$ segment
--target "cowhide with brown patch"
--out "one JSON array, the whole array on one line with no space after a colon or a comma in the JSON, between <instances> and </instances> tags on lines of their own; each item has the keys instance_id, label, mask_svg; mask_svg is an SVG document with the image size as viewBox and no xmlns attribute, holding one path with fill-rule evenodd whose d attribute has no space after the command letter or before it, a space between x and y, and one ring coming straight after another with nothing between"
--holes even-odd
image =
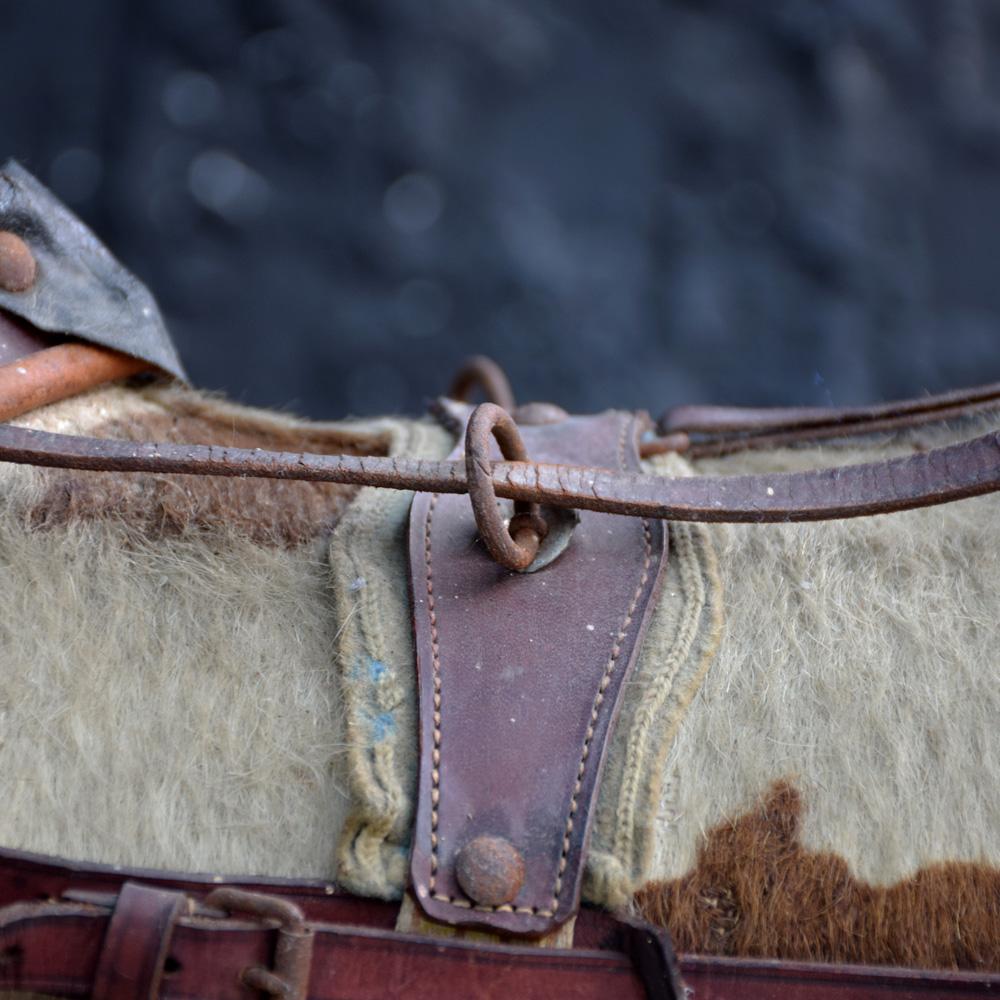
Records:
<instances>
[{"instance_id":1,"label":"cowhide with brown patch","mask_svg":"<svg viewBox=\"0 0 1000 1000\"><path fill-rule=\"evenodd\" d=\"M155 474L126 474L44 470L50 486L26 514L33 528L56 527L75 520L118 517L149 538L176 534L192 528L233 530L260 544L292 547L306 542L332 528L358 488L329 483ZM140 412L102 423L91 431L92 436L122 440L172 442L323 454L386 454L386 443L376 436L359 434L312 433L255 423L252 419L226 419L223 415L181 412Z\"/></svg>"},{"instance_id":2,"label":"cowhide with brown patch","mask_svg":"<svg viewBox=\"0 0 1000 1000\"><path fill-rule=\"evenodd\" d=\"M695 868L681 879L645 885L635 899L643 916L668 929L679 951L716 955L985 971L1000 970L1000 868L955 861L924 867L908 878L885 888L867 883L853 876L846 860L834 854L806 850L799 841L804 802L793 784L785 781L775 783L758 806L711 829L700 846Z\"/></svg>"}]
</instances>

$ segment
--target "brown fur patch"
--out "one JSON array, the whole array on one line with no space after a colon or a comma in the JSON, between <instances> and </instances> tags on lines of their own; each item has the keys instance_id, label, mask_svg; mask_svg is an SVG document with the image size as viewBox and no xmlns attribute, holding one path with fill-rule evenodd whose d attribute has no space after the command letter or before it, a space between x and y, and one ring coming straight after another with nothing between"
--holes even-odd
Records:
<instances>
[{"instance_id":1,"label":"brown fur patch","mask_svg":"<svg viewBox=\"0 0 1000 1000\"><path fill-rule=\"evenodd\" d=\"M44 495L28 512L29 523L36 528L47 528L78 520L114 517L125 520L137 530L151 537L175 534L191 529L229 528L262 544L289 547L309 541L332 527L358 487L334 484L275 480L136 473L109 473L45 470L49 486ZM125 440L175 442L323 454L386 454L386 443L376 436L285 428L248 419L226 419L202 412L182 413L145 413L127 420L111 420L91 431L92 436Z\"/></svg>"},{"instance_id":2,"label":"brown fur patch","mask_svg":"<svg viewBox=\"0 0 1000 1000\"><path fill-rule=\"evenodd\" d=\"M726 956L976 970L1000 970L1000 869L978 864L949 862L923 868L910 878L885 888L854 879L845 860L834 854L806 851L799 840L802 803L798 791L788 782L778 782L756 809L710 830L699 852L696 868L681 879L646 885L635 898L644 917L669 930L679 951Z\"/></svg>"}]
</instances>

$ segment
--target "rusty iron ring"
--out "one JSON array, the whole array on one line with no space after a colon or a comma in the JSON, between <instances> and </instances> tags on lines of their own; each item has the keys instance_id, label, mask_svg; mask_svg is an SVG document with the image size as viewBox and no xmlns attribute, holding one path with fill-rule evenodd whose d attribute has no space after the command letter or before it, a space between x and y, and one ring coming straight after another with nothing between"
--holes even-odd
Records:
<instances>
[{"instance_id":1,"label":"rusty iron ring","mask_svg":"<svg viewBox=\"0 0 1000 1000\"><path fill-rule=\"evenodd\" d=\"M487 401L510 411L516 407L515 399L511 385L503 369L494 361L486 356L477 355L467 359L455 376L447 395L452 399L467 402L471 391L479 387L486 397Z\"/></svg>"},{"instance_id":2,"label":"rusty iron ring","mask_svg":"<svg viewBox=\"0 0 1000 1000\"><path fill-rule=\"evenodd\" d=\"M531 564L548 529L538 503L519 501L514 504L515 513L507 527L499 515L489 452L490 438L495 438L505 460L516 462L528 462L528 457L523 441L512 417L499 405L484 402L473 411L466 430L465 457L468 489L480 537L491 555L498 563L513 571L523 571Z\"/></svg>"}]
</instances>

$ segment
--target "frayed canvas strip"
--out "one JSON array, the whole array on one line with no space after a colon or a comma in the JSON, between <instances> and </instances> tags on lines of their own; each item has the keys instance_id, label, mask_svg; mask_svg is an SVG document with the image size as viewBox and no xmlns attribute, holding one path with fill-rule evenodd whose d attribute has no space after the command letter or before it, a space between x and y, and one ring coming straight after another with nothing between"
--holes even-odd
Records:
<instances>
[{"instance_id":1,"label":"frayed canvas strip","mask_svg":"<svg viewBox=\"0 0 1000 1000\"><path fill-rule=\"evenodd\" d=\"M416 787L418 757L416 684L407 574L406 535L412 493L364 488L334 530L329 551L331 583L339 628L336 655L345 715L350 806L337 853L338 881L353 892L383 898L397 898L404 887ZM432 423L396 424L391 425L392 453L425 458L442 458L453 448L452 436Z\"/></svg>"}]
</instances>

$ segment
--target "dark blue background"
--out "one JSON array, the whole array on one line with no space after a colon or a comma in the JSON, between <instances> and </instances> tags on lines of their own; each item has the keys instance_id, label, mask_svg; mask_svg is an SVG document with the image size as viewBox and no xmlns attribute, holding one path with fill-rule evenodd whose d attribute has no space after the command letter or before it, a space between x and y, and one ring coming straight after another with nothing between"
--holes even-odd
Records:
<instances>
[{"instance_id":1,"label":"dark blue background","mask_svg":"<svg viewBox=\"0 0 1000 1000\"><path fill-rule=\"evenodd\" d=\"M287 407L315 416L419 410L468 352L490 353L509 369L520 398L551 398L577 410L627 404L658 411L675 402L851 403L998 379L1000 95L997 6L989 0L672 0L355 0L351 2L196 0L6 0L1 4L0 146L51 185L156 292L193 379L247 401Z\"/></svg>"}]
</instances>

